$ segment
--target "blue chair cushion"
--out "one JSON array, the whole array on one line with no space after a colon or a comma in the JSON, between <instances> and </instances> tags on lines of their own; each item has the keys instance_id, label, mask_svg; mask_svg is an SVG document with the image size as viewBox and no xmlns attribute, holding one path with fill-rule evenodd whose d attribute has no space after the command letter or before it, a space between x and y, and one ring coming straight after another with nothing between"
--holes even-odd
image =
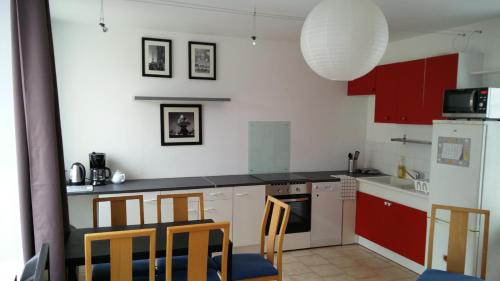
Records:
<instances>
[{"instance_id":1,"label":"blue chair cushion","mask_svg":"<svg viewBox=\"0 0 500 281\"><path fill-rule=\"evenodd\" d=\"M134 260L132 263L132 272L133 280L136 281L148 280L149 272L149 260ZM110 263L105 263L103 264L97 264L93 265L92 276L94 281L105 281L110 280Z\"/></svg>"},{"instance_id":2,"label":"blue chair cushion","mask_svg":"<svg viewBox=\"0 0 500 281\"><path fill-rule=\"evenodd\" d=\"M188 257L186 256L176 256L172 257L172 270L175 271L186 271L188 268ZM157 272L162 273L164 273L166 268L166 262L165 258L158 258L156 261ZM208 257L207 262L207 266L208 268L217 270L217 266L213 260L212 258Z\"/></svg>"},{"instance_id":3,"label":"blue chair cushion","mask_svg":"<svg viewBox=\"0 0 500 281\"><path fill-rule=\"evenodd\" d=\"M428 269L416 280L419 281L482 281L482 279L475 277L462 275L460 274L447 272L439 270L429 269Z\"/></svg>"},{"instance_id":4,"label":"blue chair cushion","mask_svg":"<svg viewBox=\"0 0 500 281\"><path fill-rule=\"evenodd\" d=\"M187 279L187 274L188 274L187 270L180 270L178 271L172 271L172 280L175 281L186 281ZM218 275L217 270L209 268L207 271L207 281L220 281L220 279ZM161 281L162 281L166 280L165 273L166 272L163 272L158 275L156 280Z\"/></svg>"},{"instance_id":5,"label":"blue chair cushion","mask_svg":"<svg viewBox=\"0 0 500 281\"><path fill-rule=\"evenodd\" d=\"M277 269L269 262L259 254L234 254L232 257L232 280L239 280L259 277L279 275ZM214 260L220 270L221 264L221 256L215 256Z\"/></svg>"}]
</instances>

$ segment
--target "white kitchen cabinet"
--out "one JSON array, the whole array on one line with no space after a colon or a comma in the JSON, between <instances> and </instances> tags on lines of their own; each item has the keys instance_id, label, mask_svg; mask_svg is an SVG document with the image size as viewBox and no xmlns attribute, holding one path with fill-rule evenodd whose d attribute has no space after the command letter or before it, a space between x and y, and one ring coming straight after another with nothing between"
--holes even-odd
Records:
<instances>
[{"instance_id":1,"label":"white kitchen cabinet","mask_svg":"<svg viewBox=\"0 0 500 281\"><path fill-rule=\"evenodd\" d=\"M231 187L226 187L222 188L213 188L201 189L201 190L204 194L204 199L205 201L224 200L232 200L233 194L233 188Z\"/></svg>"},{"instance_id":2,"label":"white kitchen cabinet","mask_svg":"<svg viewBox=\"0 0 500 281\"><path fill-rule=\"evenodd\" d=\"M100 198L104 198L124 196L135 195L143 195L144 201L144 223L157 223L156 214L156 196L161 193L157 192L146 192L144 193L135 193L117 194L113 194L99 195ZM139 200L131 200L126 203L127 209L127 224L129 225L140 224ZM110 202L101 202L98 206L99 213L98 220L99 226L110 226L111 219Z\"/></svg>"},{"instance_id":3,"label":"white kitchen cabinet","mask_svg":"<svg viewBox=\"0 0 500 281\"><path fill-rule=\"evenodd\" d=\"M161 222L173 222L173 199L163 199L161 204L162 213L162 217ZM188 216L189 220L195 220L199 219L198 216L198 198L188 198ZM198 189L191 189L187 190L183 189L184 190L163 191L159 193L162 195L174 194L189 193L196 193L202 191Z\"/></svg>"},{"instance_id":4,"label":"white kitchen cabinet","mask_svg":"<svg viewBox=\"0 0 500 281\"><path fill-rule=\"evenodd\" d=\"M317 247L328 246L341 244L342 240L342 218L343 211L342 188L340 182L325 182L321 183L314 183L312 193L312 209L311 232L311 247Z\"/></svg>"},{"instance_id":5,"label":"white kitchen cabinet","mask_svg":"<svg viewBox=\"0 0 500 281\"><path fill-rule=\"evenodd\" d=\"M226 221L230 222L230 240L233 236L233 187L227 187L225 188L219 188L207 189L203 190L205 202L204 203L205 219L211 219L217 222Z\"/></svg>"},{"instance_id":6,"label":"white kitchen cabinet","mask_svg":"<svg viewBox=\"0 0 500 281\"><path fill-rule=\"evenodd\" d=\"M260 233L261 223L265 205L265 185L260 185L258 186L250 186L234 187L233 194L233 243L234 247L243 246L247 246L258 245L260 242Z\"/></svg>"},{"instance_id":7,"label":"white kitchen cabinet","mask_svg":"<svg viewBox=\"0 0 500 281\"><path fill-rule=\"evenodd\" d=\"M232 224L232 213L233 203L231 199L227 200L221 200L205 201L205 219L211 219L215 221L215 222L228 221Z\"/></svg>"}]
</instances>

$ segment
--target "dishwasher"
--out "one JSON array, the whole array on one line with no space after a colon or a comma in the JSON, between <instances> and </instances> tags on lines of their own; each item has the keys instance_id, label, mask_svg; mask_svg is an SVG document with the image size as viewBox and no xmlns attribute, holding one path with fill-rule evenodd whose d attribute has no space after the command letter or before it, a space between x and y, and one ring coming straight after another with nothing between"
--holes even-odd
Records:
<instances>
[{"instance_id":1,"label":"dishwasher","mask_svg":"<svg viewBox=\"0 0 500 281\"><path fill-rule=\"evenodd\" d=\"M312 192L311 236L311 247L318 247L342 244L342 231L343 211L342 188L341 182L322 182L320 183L313 183Z\"/></svg>"}]
</instances>

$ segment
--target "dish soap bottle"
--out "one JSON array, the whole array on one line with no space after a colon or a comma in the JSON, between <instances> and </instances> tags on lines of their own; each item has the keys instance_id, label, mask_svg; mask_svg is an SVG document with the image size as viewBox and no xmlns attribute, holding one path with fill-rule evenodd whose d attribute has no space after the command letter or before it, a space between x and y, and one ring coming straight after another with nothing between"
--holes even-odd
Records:
<instances>
[{"instance_id":1,"label":"dish soap bottle","mask_svg":"<svg viewBox=\"0 0 500 281\"><path fill-rule=\"evenodd\" d=\"M403 179L407 176L406 175L405 158L403 157L402 156L398 165L398 173L397 173L399 178Z\"/></svg>"}]
</instances>

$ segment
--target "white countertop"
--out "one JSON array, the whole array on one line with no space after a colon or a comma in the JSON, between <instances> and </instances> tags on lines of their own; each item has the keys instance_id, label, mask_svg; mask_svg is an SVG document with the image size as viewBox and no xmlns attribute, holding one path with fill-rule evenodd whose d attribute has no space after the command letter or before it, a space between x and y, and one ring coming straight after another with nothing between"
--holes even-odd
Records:
<instances>
[{"instance_id":1,"label":"white countertop","mask_svg":"<svg viewBox=\"0 0 500 281\"><path fill-rule=\"evenodd\" d=\"M381 198L404 205L413 208L423 211L427 212L428 204L428 196L427 194L410 189L402 188L385 184L375 180L377 177L367 177L363 178L358 178L359 186L359 191L367 194Z\"/></svg>"}]
</instances>

